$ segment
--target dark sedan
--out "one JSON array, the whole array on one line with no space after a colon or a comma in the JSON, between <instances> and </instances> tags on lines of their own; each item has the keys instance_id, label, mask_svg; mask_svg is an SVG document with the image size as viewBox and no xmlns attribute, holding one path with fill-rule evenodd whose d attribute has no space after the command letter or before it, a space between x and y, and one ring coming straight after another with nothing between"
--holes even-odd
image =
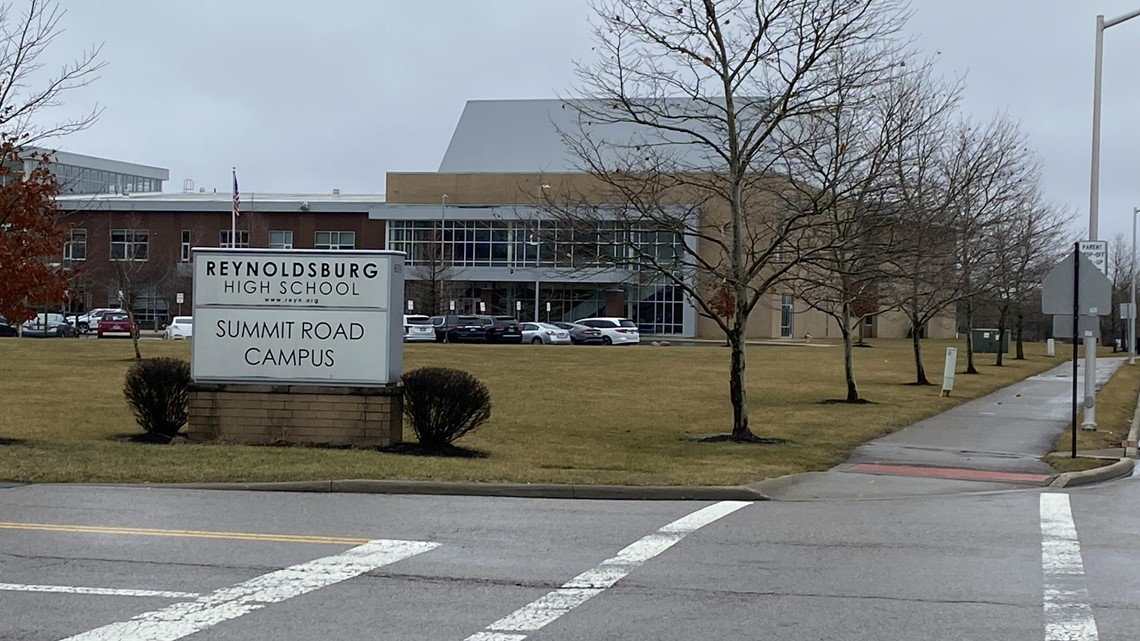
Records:
<instances>
[{"instance_id":1,"label":"dark sedan","mask_svg":"<svg viewBox=\"0 0 1140 641\"><path fill-rule=\"evenodd\" d=\"M18 335L18 328L7 321L4 317L0 316L0 337L13 337Z\"/></svg>"},{"instance_id":2,"label":"dark sedan","mask_svg":"<svg viewBox=\"0 0 1140 641\"><path fill-rule=\"evenodd\" d=\"M578 345L602 345L605 343L603 334L600 330L575 323L563 322L553 322L552 324L562 329L568 330L573 344Z\"/></svg>"},{"instance_id":3,"label":"dark sedan","mask_svg":"<svg viewBox=\"0 0 1140 641\"><path fill-rule=\"evenodd\" d=\"M517 320L512 317L502 316L482 316L481 319L485 324L485 334L487 343L506 343L521 344L522 340L522 333Z\"/></svg>"}]
</instances>

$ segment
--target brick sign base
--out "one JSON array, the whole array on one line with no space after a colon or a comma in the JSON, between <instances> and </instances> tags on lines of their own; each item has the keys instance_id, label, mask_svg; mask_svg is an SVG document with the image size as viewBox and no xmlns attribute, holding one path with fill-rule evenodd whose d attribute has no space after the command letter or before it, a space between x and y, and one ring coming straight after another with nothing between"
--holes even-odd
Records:
<instances>
[{"instance_id":1,"label":"brick sign base","mask_svg":"<svg viewBox=\"0 0 1140 641\"><path fill-rule=\"evenodd\" d=\"M381 447L402 442L402 395L399 387L350 387L336 386L223 384L194 383L190 388L188 437L190 441L250 444L282 444Z\"/></svg>"}]
</instances>

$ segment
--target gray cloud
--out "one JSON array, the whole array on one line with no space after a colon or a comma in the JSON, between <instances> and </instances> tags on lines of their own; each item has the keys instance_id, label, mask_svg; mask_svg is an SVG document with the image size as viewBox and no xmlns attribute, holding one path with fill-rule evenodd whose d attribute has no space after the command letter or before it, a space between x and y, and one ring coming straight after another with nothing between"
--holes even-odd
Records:
<instances>
[{"instance_id":1,"label":"gray cloud","mask_svg":"<svg viewBox=\"0 0 1140 641\"><path fill-rule=\"evenodd\" d=\"M92 43L101 43L108 66L96 84L71 94L60 114L82 111L96 101L107 108L97 126L60 142L68 150L169 167L173 175L167 189L179 190L182 178L194 178L199 186L228 189L229 166L237 165L244 190L383 192L386 171L435 171L466 99L551 97L568 92L573 82L573 61L592 55L585 0L426 0L411 2L349 0L305 1L201 0L178 2L64 0L66 31L52 47L49 69ZM985 119L1002 110L1021 120L1042 158L1049 195L1077 209L1081 226L1087 221L1094 22L1097 11L1113 17L1140 7L1140 0L1088 3L1065 0L915 0L911 29L926 53L940 51L939 66L946 74L967 73L966 112ZM1135 61L1140 60L1140 21L1115 26L1106 33L1101 194L1101 237L1130 232L1132 206L1140 204L1137 124L1140 100Z\"/></svg>"}]
</instances>

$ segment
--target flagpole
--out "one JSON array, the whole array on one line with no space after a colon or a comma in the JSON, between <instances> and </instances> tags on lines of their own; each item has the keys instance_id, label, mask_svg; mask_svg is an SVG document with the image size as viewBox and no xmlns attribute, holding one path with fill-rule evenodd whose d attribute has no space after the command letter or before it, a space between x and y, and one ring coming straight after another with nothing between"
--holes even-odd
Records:
<instances>
[{"instance_id":1,"label":"flagpole","mask_svg":"<svg viewBox=\"0 0 1140 641\"><path fill-rule=\"evenodd\" d=\"M236 248L236 220L238 213L238 187L236 175L236 166L232 168L233 176L233 206L231 216L231 241L230 248Z\"/></svg>"}]
</instances>

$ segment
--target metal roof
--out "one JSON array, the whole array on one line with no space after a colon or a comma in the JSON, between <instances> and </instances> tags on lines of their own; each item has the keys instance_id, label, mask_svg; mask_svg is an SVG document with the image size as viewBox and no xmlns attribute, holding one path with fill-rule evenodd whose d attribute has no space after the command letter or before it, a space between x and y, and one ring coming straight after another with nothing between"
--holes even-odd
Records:
<instances>
[{"instance_id":1,"label":"metal roof","mask_svg":"<svg viewBox=\"0 0 1140 641\"><path fill-rule=\"evenodd\" d=\"M706 147L693 144L693 138L630 122L582 122L579 106L604 113L606 102L598 100L535 99L531 100L473 100L467 102L439 168L440 173L562 173L582 171L581 161L563 139L560 131L577 140L583 130L595 142L605 141L600 147L603 163L629 167L629 157L619 161L621 157L649 144L668 156L674 168L690 171L718 170L724 162L718 157L710 157ZM717 100L713 97L705 103L683 98L652 100L652 108L666 114L669 122L695 128L717 142L726 137L715 130L717 118L698 119L700 112L715 113ZM764 107L761 100L740 98L738 108L744 119L756 114Z\"/></svg>"},{"instance_id":2,"label":"metal roof","mask_svg":"<svg viewBox=\"0 0 1140 641\"><path fill-rule=\"evenodd\" d=\"M113 172L160 180L169 180L169 170L164 168L138 164L69 152L38 147L24 149L26 154L47 153L51 155L52 161L56 163L103 171Z\"/></svg>"},{"instance_id":3,"label":"metal roof","mask_svg":"<svg viewBox=\"0 0 1140 641\"><path fill-rule=\"evenodd\" d=\"M151 192L126 194L72 195L58 196L56 202L61 209L70 211L83 210L169 212L232 212L232 192L217 192L167 193ZM241 212L271 211L278 212L306 211L311 212L366 212L384 205L385 199L383 194L339 194L271 193L241 192Z\"/></svg>"}]
</instances>

